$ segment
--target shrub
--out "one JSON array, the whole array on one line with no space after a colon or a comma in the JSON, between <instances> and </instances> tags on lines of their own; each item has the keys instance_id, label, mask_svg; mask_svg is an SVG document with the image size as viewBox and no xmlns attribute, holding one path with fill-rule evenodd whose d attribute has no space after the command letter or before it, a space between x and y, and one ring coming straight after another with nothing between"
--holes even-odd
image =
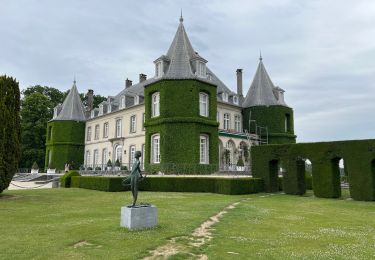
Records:
<instances>
[{"instance_id":1,"label":"shrub","mask_svg":"<svg viewBox=\"0 0 375 260\"><path fill-rule=\"evenodd\" d=\"M238 194L247 194L260 192L264 191L263 187L264 185L262 179L250 178L225 178L203 177L149 177L140 183L140 190L147 191L178 192L207 192L223 194L229 194L233 195ZM129 190L130 186L123 186L122 184L123 178L119 177L97 177L81 176L81 177L72 177L72 187L82 188L113 192Z\"/></svg>"},{"instance_id":2,"label":"shrub","mask_svg":"<svg viewBox=\"0 0 375 260\"><path fill-rule=\"evenodd\" d=\"M71 170L66 173L60 178L61 186L62 187L68 188L71 187L71 178L74 176L80 176L80 175L77 171Z\"/></svg>"},{"instance_id":3,"label":"shrub","mask_svg":"<svg viewBox=\"0 0 375 260\"><path fill-rule=\"evenodd\" d=\"M109 167L112 167L112 161L109 159L107 163L108 168Z\"/></svg>"},{"instance_id":4,"label":"shrub","mask_svg":"<svg viewBox=\"0 0 375 260\"><path fill-rule=\"evenodd\" d=\"M242 157L241 155L237 162L237 166L242 167L244 166L244 163Z\"/></svg>"},{"instance_id":5,"label":"shrub","mask_svg":"<svg viewBox=\"0 0 375 260\"><path fill-rule=\"evenodd\" d=\"M36 161L35 160L32 166L32 169L35 170L39 169L39 167Z\"/></svg>"},{"instance_id":6,"label":"shrub","mask_svg":"<svg viewBox=\"0 0 375 260\"><path fill-rule=\"evenodd\" d=\"M101 169L101 167L97 167L99 166L95 167L96 172L97 171L100 171Z\"/></svg>"},{"instance_id":7,"label":"shrub","mask_svg":"<svg viewBox=\"0 0 375 260\"><path fill-rule=\"evenodd\" d=\"M127 166L121 166L121 170L128 170Z\"/></svg>"},{"instance_id":8,"label":"shrub","mask_svg":"<svg viewBox=\"0 0 375 260\"><path fill-rule=\"evenodd\" d=\"M120 161L117 159L115 163L116 168L117 167L120 167L121 165Z\"/></svg>"}]
</instances>

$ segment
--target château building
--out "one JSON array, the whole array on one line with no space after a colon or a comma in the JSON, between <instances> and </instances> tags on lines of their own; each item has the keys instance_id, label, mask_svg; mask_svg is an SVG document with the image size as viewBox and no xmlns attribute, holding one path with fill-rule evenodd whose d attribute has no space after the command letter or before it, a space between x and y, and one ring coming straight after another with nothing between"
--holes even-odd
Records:
<instances>
[{"instance_id":1,"label":"ch\u00e2teau building","mask_svg":"<svg viewBox=\"0 0 375 260\"><path fill-rule=\"evenodd\" d=\"M93 90L88 92L88 107L83 107L75 82L63 103L55 108L53 118L48 124L47 134L46 169L49 165L61 170L66 163L78 164L90 169L105 170L110 159L112 163L117 161L129 168L134 158L135 151L140 150L142 154L142 166L151 171L174 171L211 173L220 170L235 170L238 160L243 160L245 166L249 164L250 146L263 144L294 143L296 138L293 128L293 110L284 102L284 89L274 86L266 70L261 57L254 77L246 96L243 96L242 69L236 69L237 83L237 93L228 88L207 65L208 61L194 50L185 30L181 16L176 34L167 52L154 60L155 74L149 78L143 74L139 74L139 81L135 84L130 80L126 79L124 88L115 95L109 97L96 108L92 107Z\"/></svg>"}]
</instances>

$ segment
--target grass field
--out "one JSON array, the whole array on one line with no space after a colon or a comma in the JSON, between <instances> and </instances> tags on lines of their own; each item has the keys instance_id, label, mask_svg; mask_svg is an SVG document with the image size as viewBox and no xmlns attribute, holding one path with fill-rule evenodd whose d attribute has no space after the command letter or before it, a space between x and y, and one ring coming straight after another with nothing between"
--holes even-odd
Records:
<instances>
[{"instance_id":1,"label":"grass field","mask_svg":"<svg viewBox=\"0 0 375 260\"><path fill-rule=\"evenodd\" d=\"M47 189L45 190L7 191L0 195L0 219L2 224L0 240L0 259L139 259L149 255L149 251L166 243L170 238L188 236L205 221L230 204L240 201L237 207L227 212L214 227L213 238L200 248L194 250L206 255L211 259L293 259L297 258L312 259L368 259L375 258L375 202L359 202L348 200L318 199L309 194L303 197L282 195L256 194L241 196L195 193L174 193L142 192L139 200L157 205L159 216L159 224L157 228L143 231L128 231L119 227L120 207L130 202L130 193L110 193L80 189ZM190 254L180 254L170 259L186 259Z\"/></svg>"}]
</instances>

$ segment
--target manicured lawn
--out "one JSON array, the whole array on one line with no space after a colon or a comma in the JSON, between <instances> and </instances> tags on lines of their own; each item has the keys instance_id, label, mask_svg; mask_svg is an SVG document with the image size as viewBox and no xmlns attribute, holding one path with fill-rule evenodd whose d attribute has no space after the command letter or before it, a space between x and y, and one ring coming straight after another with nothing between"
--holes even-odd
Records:
<instances>
[{"instance_id":1,"label":"manicured lawn","mask_svg":"<svg viewBox=\"0 0 375 260\"><path fill-rule=\"evenodd\" d=\"M264 195L253 195L224 217L215 227L214 238L204 250L210 259L375 259L375 202L360 202L343 199L339 200L329 199L319 199L312 197L311 192L305 197L282 195Z\"/></svg>"},{"instance_id":2,"label":"manicured lawn","mask_svg":"<svg viewBox=\"0 0 375 260\"><path fill-rule=\"evenodd\" d=\"M158 206L159 226L155 229L143 231L129 231L119 227L120 207L130 202L130 192L111 193L80 189L50 189L46 190L7 191L0 195L0 219L2 224L0 240L0 259L139 259L148 255L148 251L165 244L170 237L189 236L195 228L230 204L241 201L237 206L222 217L212 232L214 238L199 249L190 250L205 254L211 259L375 259L375 202L360 202L343 199L339 200L314 198L310 193L303 197L278 194L256 194L241 196L195 193L185 193L141 192L140 201L148 202ZM188 254L181 254L170 259L185 259ZM86 241L79 247L73 247L81 241Z\"/></svg>"},{"instance_id":3,"label":"manicured lawn","mask_svg":"<svg viewBox=\"0 0 375 260\"><path fill-rule=\"evenodd\" d=\"M128 231L119 226L121 206L129 204L131 199L129 192L113 193L71 188L73 189L64 189L28 190L20 191L5 191L0 197L0 217L1 223L0 248L0 259L137 259L148 254L148 251L166 242L167 238L189 234L205 220L229 204L240 199L240 196L230 196L214 194L170 193L155 193L142 192L139 197L140 201L151 203L157 205L159 213L159 226L154 229L140 232ZM74 245L80 241L86 241L91 244L75 248Z\"/></svg>"}]
</instances>

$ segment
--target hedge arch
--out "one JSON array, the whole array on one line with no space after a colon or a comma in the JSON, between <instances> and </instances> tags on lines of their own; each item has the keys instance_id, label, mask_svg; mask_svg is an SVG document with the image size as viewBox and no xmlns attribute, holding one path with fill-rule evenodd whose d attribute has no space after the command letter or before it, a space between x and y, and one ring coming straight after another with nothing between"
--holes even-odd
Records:
<instances>
[{"instance_id":1,"label":"hedge arch","mask_svg":"<svg viewBox=\"0 0 375 260\"><path fill-rule=\"evenodd\" d=\"M315 196L325 198L340 198L341 192L339 162L342 157L344 160L344 168L348 177L350 193L351 197L356 200L369 201L375 200L375 172L374 168L375 154L375 139L369 140L359 140L328 142L291 144L258 146L252 147L252 172L254 177L263 178L266 192L272 190L274 186L274 179L271 178L269 162L274 159L281 161L286 170L286 178L283 178L283 185L287 194L303 194L303 180L300 173L302 166L298 160L301 158L308 158L313 163L312 172L312 185Z\"/></svg>"}]
</instances>

